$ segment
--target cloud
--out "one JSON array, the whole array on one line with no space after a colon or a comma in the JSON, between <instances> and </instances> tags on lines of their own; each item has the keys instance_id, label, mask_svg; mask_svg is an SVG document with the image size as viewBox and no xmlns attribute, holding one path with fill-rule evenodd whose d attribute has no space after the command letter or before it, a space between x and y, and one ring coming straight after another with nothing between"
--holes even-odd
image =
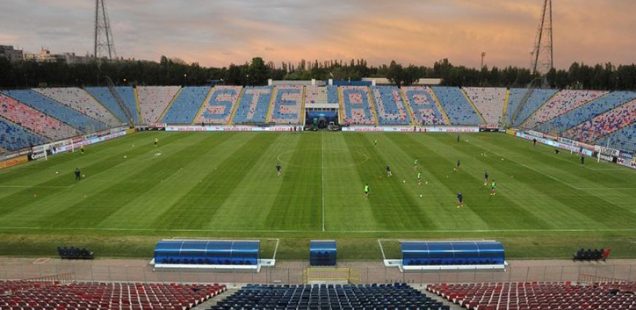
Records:
<instances>
[{"instance_id":1,"label":"cloud","mask_svg":"<svg viewBox=\"0 0 636 310\"><path fill-rule=\"evenodd\" d=\"M244 63L254 56L261 56L276 63L286 61L365 58L372 64L388 63L392 59L405 63L428 65L442 58L449 58L453 63L474 66L479 64L481 51L487 52L486 63L503 67L509 65L528 66L542 2L538 0L397 0L393 1L371 0L269 0L191 0L185 1L163 0L106 1L118 54L125 57L157 60L163 55L214 66L225 66L231 63ZM616 0L609 2L601 0L554 0L554 41L556 66L567 67L572 61L634 63L633 51L636 47L632 32L636 27L636 20L632 16L636 9L636 0ZM50 48L53 52L75 52L82 55L93 48L94 1L78 0L2 0L0 4L0 43L16 45L35 52L42 46Z\"/></svg>"}]
</instances>

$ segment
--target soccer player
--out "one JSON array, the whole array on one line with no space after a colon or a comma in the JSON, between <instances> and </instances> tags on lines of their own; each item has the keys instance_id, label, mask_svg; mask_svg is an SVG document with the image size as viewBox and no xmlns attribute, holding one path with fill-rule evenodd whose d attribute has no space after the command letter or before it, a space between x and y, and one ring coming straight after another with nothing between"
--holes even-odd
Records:
<instances>
[{"instance_id":1,"label":"soccer player","mask_svg":"<svg viewBox=\"0 0 636 310\"><path fill-rule=\"evenodd\" d=\"M458 134L456 139L458 144L460 141L460 135Z\"/></svg>"},{"instance_id":2,"label":"soccer player","mask_svg":"<svg viewBox=\"0 0 636 310\"><path fill-rule=\"evenodd\" d=\"M496 183L494 179L493 180L491 184L491 190L490 194L491 196L495 196L496 194Z\"/></svg>"},{"instance_id":3,"label":"soccer player","mask_svg":"<svg viewBox=\"0 0 636 310\"><path fill-rule=\"evenodd\" d=\"M79 168L76 168L74 172L75 178L76 182L77 181L81 180L81 172Z\"/></svg>"},{"instance_id":4,"label":"soccer player","mask_svg":"<svg viewBox=\"0 0 636 310\"><path fill-rule=\"evenodd\" d=\"M583 165L585 160L585 158L583 154L581 154L580 159L581 165Z\"/></svg>"},{"instance_id":5,"label":"soccer player","mask_svg":"<svg viewBox=\"0 0 636 310\"><path fill-rule=\"evenodd\" d=\"M80 150L81 154L84 154L85 152L83 145L80 147Z\"/></svg>"},{"instance_id":6,"label":"soccer player","mask_svg":"<svg viewBox=\"0 0 636 310\"><path fill-rule=\"evenodd\" d=\"M158 138L155 138L154 141L154 146L157 147L158 145Z\"/></svg>"},{"instance_id":7,"label":"soccer player","mask_svg":"<svg viewBox=\"0 0 636 310\"><path fill-rule=\"evenodd\" d=\"M487 170L485 170L484 173L484 186L487 186L489 177Z\"/></svg>"},{"instance_id":8,"label":"soccer player","mask_svg":"<svg viewBox=\"0 0 636 310\"><path fill-rule=\"evenodd\" d=\"M418 159L415 159L414 162L414 170L417 169L418 165Z\"/></svg>"},{"instance_id":9,"label":"soccer player","mask_svg":"<svg viewBox=\"0 0 636 310\"><path fill-rule=\"evenodd\" d=\"M457 195L457 204L458 202L457 208L463 207L463 196L461 192L458 192Z\"/></svg>"},{"instance_id":10,"label":"soccer player","mask_svg":"<svg viewBox=\"0 0 636 310\"><path fill-rule=\"evenodd\" d=\"M373 144L374 142L374 146L377 146L378 140L376 139L375 138Z\"/></svg>"},{"instance_id":11,"label":"soccer player","mask_svg":"<svg viewBox=\"0 0 636 310\"><path fill-rule=\"evenodd\" d=\"M536 147L537 139L535 138L533 138L533 147Z\"/></svg>"},{"instance_id":12,"label":"soccer player","mask_svg":"<svg viewBox=\"0 0 636 310\"><path fill-rule=\"evenodd\" d=\"M369 185L367 184L365 184L364 188L364 192L365 198L368 198L369 192Z\"/></svg>"},{"instance_id":13,"label":"soccer player","mask_svg":"<svg viewBox=\"0 0 636 310\"><path fill-rule=\"evenodd\" d=\"M282 172L282 168L279 162L276 166L277 176L280 176Z\"/></svg>"},{"instance_id":14,"label":"soccer player","mask_svg":"<svg viewBox=\"0 0 636 310\"><path fill-rule=\"evenodd\" d=\"M392 175L392 173L389 165L386 166L386 171L387 177L391 177Z\"/></svg>"},{"instance_id":15,"label":"soccer player","mask_svg":"<svg viewBox=\"0 0 636 310\"><path fill-rule=\"evenodd\" d=\"M418 171L417 176L418 185L421 185L421 172Z\"/></svg>"},{"instance_id":16,"label":"soccer player","mask_svg":"<svg viewBox=\"0 0 636 310\"><path fill-rule=\"evenodd\" d=\"M454 171L457 171L460 167L461 163L460 160L457 160L456 167L455 166Z\"/></svg>"}]
</instances>

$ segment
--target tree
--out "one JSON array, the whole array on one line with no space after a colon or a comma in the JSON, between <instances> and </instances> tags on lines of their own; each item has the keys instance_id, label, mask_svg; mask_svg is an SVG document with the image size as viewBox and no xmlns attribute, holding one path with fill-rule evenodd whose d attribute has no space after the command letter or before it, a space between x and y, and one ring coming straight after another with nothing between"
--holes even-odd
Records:
<instances>
[{"instance_id":1,"label":"tree","mask_svg":"<svg viewBox=\"0 0 636 310\"><path fill-rule=\"evenodd\" d=\"M265 63L261 57L254 57L251 63L248 68L247 73L250 76L247 80L249 85L266 85L269 75L268 69L265 64Z\"/></svg>"}]
</instances>

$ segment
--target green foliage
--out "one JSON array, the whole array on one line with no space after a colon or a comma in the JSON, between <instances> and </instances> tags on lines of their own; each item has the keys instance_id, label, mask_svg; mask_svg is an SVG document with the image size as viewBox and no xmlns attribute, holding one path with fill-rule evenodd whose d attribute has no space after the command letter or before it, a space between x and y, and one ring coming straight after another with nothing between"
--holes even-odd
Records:
<instances>
[{"instance_id":1,"label":"green foliage","mask_svg":"<svg viewBox=\"0 0 636 310\"><path fill-rule=\"evenodd\" d=\"M528 69L510 66L503 68L494 67L477 69L454 65L447 59L438 60L432 67L410 65L404 66L394 61L389 65L371 66L363 59L351 59L348 63L341 60L329 60L324 62L303 60L296 64L284 62L278 67L260 57L254 57L251 62L240 65L233 64L223 68L204 68L195 63L189 65L162 56L159 62L145 61L125 61L68 65L64 63L48 63L24 62L12 63L0 57L0 87L13 88L22 87L104 85L103 75L108 75L118 84L161 85L203 85L213 83L222 83L234 85L265 85L269 78L276 80L326 80L331 78L338 80L359 80L364 77L385 77L397 85L409 85L421 78L441 78L443 85L460 86L525 87L534 79ZM548 73L547 78L550 86L561 89L568 88L601 89L617 90L622 89L636 89L636 64L615 66L609 63L590 66L574 62L567 70L554 70Z\"/></svg>"}]
</instances>

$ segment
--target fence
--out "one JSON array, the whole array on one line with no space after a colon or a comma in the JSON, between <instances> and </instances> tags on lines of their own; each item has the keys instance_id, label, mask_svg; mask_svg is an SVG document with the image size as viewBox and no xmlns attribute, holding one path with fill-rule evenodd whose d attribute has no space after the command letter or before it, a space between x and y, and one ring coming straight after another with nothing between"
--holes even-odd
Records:
<instances>
[{"instance_id":1,"label":"fence","mask_svg":"<svg viewBox=\"0 0 636 310\"><path fill-rule=\"evenodd\" d=\"M128 263L115 260L75 261L19 259L1 259L0 264L0 279L41 279L62 274L65 280L86 281L115 281L213 283L272 283L301 284L307 281L307 266L302 263L283 263L274 268L262 268L259 273L240 271L194 271L188 270L154 271L152 267L144 263ZM319 273L320 277L313 277L311 280L329 282L329 278L342 278L342 268L349 268L355 283L384 283L403 282L416 284L433 283L508 282L550 282L573 281L591 282L618 281L636 281L636 267L634 262L613 264L609 263L577 263L558 265L511 265L504 271L467 271L401 272L396 268L386 268L376 263L338 263L339 269L333 269L333 274L327 269ZM315 272L315 267L311 269Z\"/></svg>"}]
</instances>

